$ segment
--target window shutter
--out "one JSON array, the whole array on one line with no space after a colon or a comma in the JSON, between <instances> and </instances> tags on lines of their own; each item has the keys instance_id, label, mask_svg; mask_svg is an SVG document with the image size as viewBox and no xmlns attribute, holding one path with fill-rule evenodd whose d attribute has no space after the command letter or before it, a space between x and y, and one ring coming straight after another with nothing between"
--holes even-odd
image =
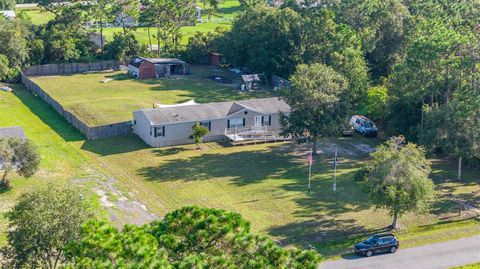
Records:
<instances>
[{"instance_id":1,"label":"window shutter","mask_svg":"<svg viewBox=\"0 0 480 269\"><path fill-rule=\"evenodd\" d=\"M211 131L211 121L209 121L208 124L208 130Z\"/></svg>"},{"instance_id":2,"label":"window shutter","mask_svg":"<svg viewBox=\"0 0 480 269\"><path fill-rule=\"evenodd\" d=\"M243 118L243 126L245 126L245 118Z\"/></svg>"},{"instance_id":3,"label":"window shutter","mask_svg":"<svg viewBox=\"0 0 480 269\"><path fill-rule=\"evenodd\" d=\"M227 128L230 128L230 120L227 120Z\"/></svg>"},{"instance_id":4,"label":"window shutter","mask_svg":"<svg viewBox=\"0 0 480 269\"><path fill-rule=\"evenodd\" d=\"M261 121L261 126L265 125L264 124L264 117L262 114Z\"/></svg>"},{"instance_id":5,"label":"window shutter","mask_svg":"<svg viewBox=\"0 0 480 269\"><path fill-rule=\"evenodd\" d=\"M150 137L152 134L152 126L150 126Z\"/></svg>"},{"instance_id":6,"label":"window shutter","mask_svg":"<svg viewBox=\"0 0 480 269\"><path fill-rule=\"evenodd\" d=\"M157 136L157 127L155 127L153 128L154 134L155 139Z\"/></svg>"},{"instance_id":7,"label":"window shutter","mask_svg":"<svg viewBox=\"0 0 480 269\"><path fill-rule=\"evenodd\" d=\"M163 137L165 137L165 126L162 126L163 131L162 129Z\"/></svg>"},{"instance_id":8,"label":"window shutter","mask_svg":"<svg viewBox=\"0 0 480 269\"><path fill-rule=\"evenodd\" d=\"M271 125L271 115L269 115L269 121L268 125Z\"/></svg>"}]
</instances>

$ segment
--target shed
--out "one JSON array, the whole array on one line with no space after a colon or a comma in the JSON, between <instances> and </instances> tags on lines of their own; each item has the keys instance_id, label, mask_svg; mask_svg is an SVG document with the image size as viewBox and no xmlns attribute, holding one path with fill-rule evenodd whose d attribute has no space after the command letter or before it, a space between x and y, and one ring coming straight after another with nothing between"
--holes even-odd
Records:
<instances>
[{"instance_id":1,"label":"shed","mask_svg":"<svg viewBox=\"0 0 480 269\"><path fill-rule=\"evenodd\" d=\"M221 64L223 64L224 60L223 54L212 52L209 55L209 65L217 67L220 67Z\"/></svg>"},{"instance_id":2,"label":"shed","mask_svg":"<svg viewBox=\"0 0 480 269\"><path fill-rule=\"evenodd\" d=\"M23 139L27 139L27 138L22 127L18 127L18 126L16 127L4 127L0 128L0 138L9 138L13 137Z\"/></svg>"},{"instance_id":3,"label":"shed","mask_svg":"<svg viewBox=\"0 0 480 269\"><path fill-rule=\"evenodd\" d=\"M260 85L262 82L262 81L259 74L250 74L248 75L242 75L243 84L242 86L242 90L250 91L251 90L255 90L259 89Z\"/></svg>"},{"instance_id":4,"label":"shed","mask_svg":"<svg viewBox=\"0 0 480 269\"><path fill-rule=\"evenodd\" d=\"M171 58L145 58L139 57L131 60L129 64L128 69L129 74L139 79L158 78L165 77L169 77L172 75L187 75L189 72L189 65L185 62L179 59Z\"/></svg>"}]
</instances>

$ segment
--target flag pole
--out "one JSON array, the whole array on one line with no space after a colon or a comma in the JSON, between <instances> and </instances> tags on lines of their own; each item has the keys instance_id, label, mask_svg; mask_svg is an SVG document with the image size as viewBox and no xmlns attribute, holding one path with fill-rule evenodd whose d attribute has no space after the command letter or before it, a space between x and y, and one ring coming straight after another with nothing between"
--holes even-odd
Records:
<instances>
[{"instance_id":1,"label":"flag pole","mask_svg":"<svg viewBox=\"0 0 480 269\"><path fill-rule=\"evenodd\" d=\"M337 163L337 145L335 149L334 165L334 176L333 191L336 191L336 179Z\"/></svg>"},{"instance_id":2,"label":"flag pole","mask_svg":"<svg viewBox=\"0 0 480 269\"><path fill-rule=\"evenodd\" d=\"M313 153L312 151L310 152L309 167L308 184L308 194L310 194L311 186L311 171L313 159Z\"/></svg>"}]
</instances>

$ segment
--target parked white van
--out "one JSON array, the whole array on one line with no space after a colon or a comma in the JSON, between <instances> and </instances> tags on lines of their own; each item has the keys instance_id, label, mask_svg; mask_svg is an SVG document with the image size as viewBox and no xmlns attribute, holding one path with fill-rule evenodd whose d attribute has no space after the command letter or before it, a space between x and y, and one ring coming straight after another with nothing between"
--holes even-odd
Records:
<instances>
[{"instance_id":1,"label":"parked white van","mask_svg":"<svg viewBox=\"0 0 480 269\"><path fill-rule=\"evenodd\" d=\"M363 116L357 115L355 115L351 117L350 123L356 131L365 136L377 136L378 132L378 129L373 122L369 119Z\"/></svg>"}]
</instances>

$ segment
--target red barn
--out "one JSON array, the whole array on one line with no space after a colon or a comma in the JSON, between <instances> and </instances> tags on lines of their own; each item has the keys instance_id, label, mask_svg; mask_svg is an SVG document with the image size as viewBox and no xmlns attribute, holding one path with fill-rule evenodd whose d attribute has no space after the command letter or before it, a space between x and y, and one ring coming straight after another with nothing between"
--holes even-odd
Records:
<instances>
[{"instance_id":1,"label":"red barn","mask_svg":"<svg viewBox=\"0 0 480 269\"><path fill-rule=\"evenodd\" d=\"M183 61L178 59L164 58L135 58L128 64L128 70L129 74L139 79L159 78L164 77L169 77L172 75L187 75L189 72L189 67L187 63Z\"/></svg>"}]
</instances>

